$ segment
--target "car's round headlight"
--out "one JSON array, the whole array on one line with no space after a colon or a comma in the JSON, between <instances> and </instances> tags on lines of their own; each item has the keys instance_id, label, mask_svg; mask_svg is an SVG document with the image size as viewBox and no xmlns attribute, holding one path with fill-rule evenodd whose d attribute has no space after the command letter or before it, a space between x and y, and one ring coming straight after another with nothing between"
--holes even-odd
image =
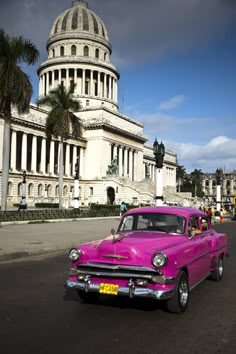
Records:
<instances>
[{"instance_id":1,"label":"car's round headlight","mask_svg":"<svg viewBox=\"0 0 236 354\"><path fill-rule=\"evenodd\" d=\"M152 262L154 266L158 268L161 267L162 267L167 264L168 260L167 256L163 253L156 253L153 257Z\"/></svg>"},{"instance_id":2,"label":"car's round headlight","mask_svg":"<svg viewBox=\"0 0 236 354\"><path fill-rule=\"evenodd\" d=\"M81 253L82 253L80 249L74 248L70 250L69 255L69 259L72 261L76 261L81 257Z\"/></svg>"}]
</instances>

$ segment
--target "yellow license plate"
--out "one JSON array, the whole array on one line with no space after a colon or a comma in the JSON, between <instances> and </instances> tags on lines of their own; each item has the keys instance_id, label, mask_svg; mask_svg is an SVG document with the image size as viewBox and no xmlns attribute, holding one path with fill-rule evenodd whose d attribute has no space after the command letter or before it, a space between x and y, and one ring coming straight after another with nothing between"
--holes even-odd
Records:
<instances>
[{"instance_id":1,"label":"yellow license plate","mask_svg":"<svg viewBox=\"0 0 236 354\"><path fill-rule=\"evenodd\" d=\"M102 283L100 285L99 292L103 294L116 295L118 295L118 290L119 286L118 285Z\"/></svg>"}]
</instances>

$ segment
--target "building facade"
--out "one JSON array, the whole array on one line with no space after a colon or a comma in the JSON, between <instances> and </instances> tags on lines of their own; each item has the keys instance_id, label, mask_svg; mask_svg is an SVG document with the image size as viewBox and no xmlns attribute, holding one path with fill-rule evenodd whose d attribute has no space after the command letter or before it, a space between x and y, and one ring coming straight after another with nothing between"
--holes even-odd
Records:
<instances>
[{"instance_id":1,"label":"building facade","mask_svg":"<svg viewBox=\"0 0 236 354\"><path fill-rule=\"evenodd\" d=\"M235 204L236 190L236 171L231 171L233 172L229 173L224 172L222 176L221 185L221 190L222 202L227 204ZM205 193L205 197L207 198L210 203L216 201L216 188L217 184L216 177L215 173L204 173L202 177L202 181L203 191Z\"/></svg>"},{"instance_id":2,"label":"building facade","mask_svg":"<svg viewBox=\"0 0 236 354\"><path fill-rule=\"evenodd\" d=\"M76 139L71 138L64 142L64 156L63 203L64 207L73 207L75 164L78 157L79 165L79 189L80 205L87 205L91 203L118 204L123 200L133 204L152 204L155 200L155 163L152 145L147 145L147 140L144 136L144 126L132 118L121 114L118 109L118 82L120 75L117 69L111 62L112 49L106 28L100 17L90 10L86 1L80 0L75 0L70 8L59 15L55 20L52 26L47 43L48 58L38 68L39 84L39 99L62 83L68 89L72 82L76 84L74 95L82 104L82 110L76 113L82 123L82 134L80 138ZM22 173L26 170L26 197L28 206L32 206L36 203L45 202L58 202L58 153L59 139L47 140L45 132L45 125L48 112L46 107L41 107L31 104L28 114L19 116L17 112L13 107L12 117L10 157L9 166L8 207L20 202L22 194ZM175 199L177 155L173 152L166 150L163 171L164 198ZM4 121L0 115L0 174L2 170L2 152Z\"/></svg>"}]
</instances>

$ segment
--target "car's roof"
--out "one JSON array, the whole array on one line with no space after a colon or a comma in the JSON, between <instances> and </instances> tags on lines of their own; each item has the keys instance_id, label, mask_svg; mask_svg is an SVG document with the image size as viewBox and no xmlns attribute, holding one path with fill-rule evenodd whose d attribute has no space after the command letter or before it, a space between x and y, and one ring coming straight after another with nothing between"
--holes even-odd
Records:
<instances>
[{"instance_id":1,"label":"car's roof","mask_svg":"<svg viewBox=\"0 0 236 354\"><path fill-rule=\"evenodd\" d=\"M165 213L176 214L180 215L185 216L185 217L193 214L196 215L201 215L206 216L206 214L200 210L196 208L189 207L173 206L155 206L151 207L147 206L148 207L139 207L134 209L130 209L126 214L147 213Z\"/></svg>"}]
</instances>

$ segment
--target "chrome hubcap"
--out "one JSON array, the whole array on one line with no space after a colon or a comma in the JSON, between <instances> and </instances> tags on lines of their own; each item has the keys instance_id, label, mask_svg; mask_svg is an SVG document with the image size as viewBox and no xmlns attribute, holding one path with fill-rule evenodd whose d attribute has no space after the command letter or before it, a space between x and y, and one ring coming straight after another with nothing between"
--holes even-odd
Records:
<instances>
[{"instance_id":1,"label":"chrome hubcap","mask_svg":"<svg viewBox=\"0 0 236 354\"><path fill-rule=\"evenodd\" d=\"M179 297L181 305L184 306L187 304L188 298L188 293L189 295L188 289L188 285L186 281L182 281L179 287Z\"/></svg>"},{"instance_id":2,"label":"chrome hubcap","mask_svg":"<svg viewBox=\"0 0 236 354\"><path fill-rule=\"evenodd\" d=\"M221 258L219 261L218 267L218 271L220 276L221 277L223 273L223 262Z\"/></svg>"}]
</instances>

